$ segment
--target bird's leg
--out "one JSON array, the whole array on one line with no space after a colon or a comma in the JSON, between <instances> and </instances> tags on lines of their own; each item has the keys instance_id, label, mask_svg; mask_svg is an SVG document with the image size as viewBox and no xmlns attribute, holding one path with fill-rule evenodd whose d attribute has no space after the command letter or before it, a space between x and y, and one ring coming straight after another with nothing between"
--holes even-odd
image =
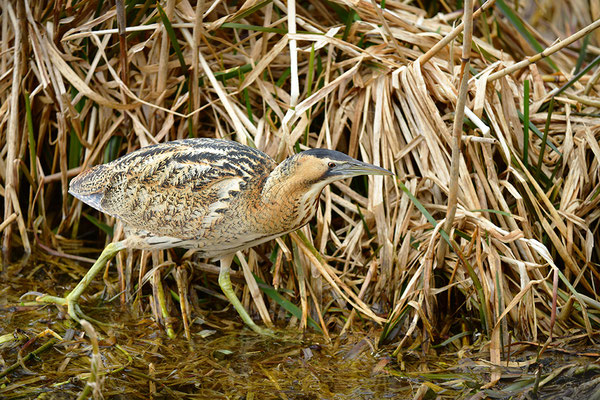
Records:
<instances>
[{"instance_id":1,"label":"bird's leg","mask_svg":"<svg viewBox=\"0 0 600 400\"><path fill-rule=\"evenodd\" d=\"M113 257L121 250L126 247L125 240L107 245L94 264L73 290L65 297L48 296L48 295L38 297L36 301L47 303L51 303L59 305L67 305L68 312L71 318L77 321L81 321L77 314L78 305L77 302L83 291L87 288L94 278L110 260Z\"/></svg>"},{"instance_id":2,"label":"bird's leg","mask_svg":"<svg viewBox=\"0 0 600 400\"><path fill-rule=\"evenodd\" d=\"M222 291L236 310L246 325L258 334L270 336L275 336L269 329L259 327L252 319L234 292L230 278L230 266L233 260L234 254L225 256L220 259L220 269L218 281Z\"/></svg>"}]
</instances>

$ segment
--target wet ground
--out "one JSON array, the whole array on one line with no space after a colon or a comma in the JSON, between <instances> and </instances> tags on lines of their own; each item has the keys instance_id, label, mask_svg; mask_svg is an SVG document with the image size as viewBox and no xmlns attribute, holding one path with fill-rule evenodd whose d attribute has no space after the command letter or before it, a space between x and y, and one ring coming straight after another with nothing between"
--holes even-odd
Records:
<instances>
[{"instance_id":1,"label":"wet ground","mask_svg":"<svg viewBox=\"0 0 600 400\"><path fill-rule=\"evenodd\" d=\"M85 397L94 396L94 389L106 399L297 399L447 399L470 398L533 399L536 385L538 398L559 399L600 398L600 365L596 363L600 348L549 348L538 363L534 363L538 348L530 343L512 344L513 364L496 367L491 365L484 345L465 347L457 351L434 350L430 345L426 355L422 346L406 349L393 356L397 343L377 348L378 329L372 329L367 332L355 332L327 341L323 335L279 330L277 339L261 337L237 323L224 322L215 330L215 321L236 321L236 315L231 313L207 316L214 323L207 325L197 318L191 326L192 339L186 340L179 324L175 322L177 337L170 340L162 327L152 319L150 314L133 316L130 312L121 310L118 300L83 308L89 315L108 324L94 324L94 332L86 333L79 324L73 323L55 306L24 306L19 297L30 289L62 292L63 288L50 287L51 281L21 273L10 279L5 271L0 278L0 399L40 398L47 399L75 399L86 389ZM486 388L495 369L502 373L501 381L490 389Z\"/></svg>"}]
</instances>

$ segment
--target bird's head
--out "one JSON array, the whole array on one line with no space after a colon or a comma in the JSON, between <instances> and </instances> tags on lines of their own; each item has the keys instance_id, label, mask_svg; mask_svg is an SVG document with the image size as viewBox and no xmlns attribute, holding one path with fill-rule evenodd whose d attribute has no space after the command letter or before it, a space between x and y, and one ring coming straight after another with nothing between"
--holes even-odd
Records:
<instances>
[{"instance_id":1,"label":"bird's head","mask_svg":"<svg viewBox=\"0 0 600 400\"><path fill-rule=\"evenodd\" d=\"M294 170L294 175L303 180L310 185L315 185L323 187L335 181L362 175L393 175L393 173L383 168L357 160L343 153L337 151L325 149L311 149L292 156L286 161L296 164Z\"/></svg>"},{"instance_id":2,"label":"bird's head","mask_svg":"<svg viewBox=\"0 0 600 400\"><path fill-rule=\"evenodd\" d=\"M322 149L312 149L294 155L281 162L270 174L266 180L262 190L262 199L265 205L264 209L273 211L277 217L275 218L277 227L271 230L288 231L296 229L306 224L314 215L318 206L318 201L321 191L329 184L335 181L362 175L393 175L393 173L383 168L357 160L337 151Z\"/></svg>"},{"instance_id":3,"label":"bird's head","mask_svg":"<svg viewBox=\"0 0 600 400\"><path fill-rule=\"evenodd\" d=\"M310 149L291 156L282 162L272 173L273 183L277 182L284 185L293 187L297 190L304 192L305 196L312 197L317 196L325 186L335 181L362 175L393 175L393 173L383 168L367 163L359 161L341 152L325 149Z\"/></svg>"}]
</instances>

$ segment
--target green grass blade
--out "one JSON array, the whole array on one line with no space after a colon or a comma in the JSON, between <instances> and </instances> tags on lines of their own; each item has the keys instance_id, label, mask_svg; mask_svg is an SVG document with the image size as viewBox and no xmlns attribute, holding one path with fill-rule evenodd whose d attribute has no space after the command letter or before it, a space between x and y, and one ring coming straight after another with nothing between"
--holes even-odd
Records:
<instances>
[{"instance_id":1,"label":"green grass blade","mask_svg":"<svg viewBox=\"0 0 600 400\"><path fill-rule=\"evenodd\" d=\"M558 90L554 93L554 97L559 95L576 82L583 76L585 75L600 62L600 56L597 56L591 63L587 65L584 69L580 71L564 85Z\"/></svg>"},{"instance_id":2,"label":"green grass blade","mask_svg":"<svg viewBox=\"0 0 600 400\"><path fill-rule=\"evenodd\" d=\"M294 316L300 320L302 317L302 313L301 309L291 302L285 298L276 290L271 286L267 284L261 279L257 276L253 274L256 281L260 289L270 298L289 313ZM318 324L309 316L308 317L307 322L310 327L322 334L322 331Z\"/></svg>"},{"instance_id":3,"label":"green grass blade","mask_svg":"<svg viewBox=\"0 0 600 400\"><path fill-rule=\"evenodd\" d=\"M351 29L352 25L355 21L360 20L355 10L351 9L348 13L345 19L343 19L345 22L345 26L342 38L343 41L346 41Z\"/></svg>"},{"instance_id":4,"label":"green grass blade","mask_svg":"<svg viewBox=\"0 0 600 400\"><path fill-rule=\"evenodd\" d=\"M30 171L32 175L34 182L37 182L37 178L36 149L37 148L33 128L33 124L31 106L29 94L26 90L24 93L26 114L28 137L28 143L30 158Z\"/></svg>"},{"instance_id":5,"label":"green grass blade","mask_svg":"<svg viewBox=\"0 0 600 400\"><path fill-rule=\"evenodd\" d=\"M534 124L530 121L528 125L530 130L534 133L541 139L543 139L544 135ZM551 142L546 142L546 145L552 149L553 151L559 155L563 155L562 154L558 148ZM518 115L521 121L524 122L524 116L518 109L517 111Z\"/></svg>"},{"instance_id":6,"label":"green grass blade","mask_svg":"<svg viewBox=\"0 0 600 400\"><path fill-rule=\"evenodd\" d=\"M473 331L465 331L460 333L459 333L447 339L441 343L436 345L433 345L432 348L439 348L444 347L456 340L460 339L463 337L467 336L472 335Z\"/></svg>"},{"instance_id":7,"label":"green grass blade","mask_svg":"<svg viewBox=\"0 0 600 400\"><path fill-rule=\"evenodd\" d=\"M471 264L462 253L458 245L453 239L452 241L454 251L461 261L473 283L473 285L476 291L479 302L479 311L482 322L482 326L484 331L489 333L493 324L490 316L487 311L486 302L487 302L484 290L478 276L473 268Z\"/></svg>"},{"instance_id":8,"label":"green grass blade","mask_svg":"<svg viewBox=\"0 0 600 400\"><path fill-rule=\"evenodd\" d=\"M68 168L71 169L78 167L80 164L80 159L82 150L82 146L76 133L73 127L70 132L69 139L68 162Z\"/></svg>"},{"instance_id":9,"label":"green grass blade","mask_svg":"<svg viewBox=\"0 0 600 400\"><path fill-rule=\"evenodd\" d=\"M231 22L226 22L221 25L220 28L240 29L244 29L250 31L273 33L284 35L288 33L286 29L280 28L271 28L258 25L243 24L239 23ZM313 32L305 32L308 33L315 33Z\"/></svg>"},{"instance_id":10,"label":"green grass blade","mask_svg":"<svg viewBox=\"0 0 600 400\"><path fill-rule=\"evenodd\" d=\"M70 132L68 146L68 168L71 169L78 167L80 165L80 161L83 150L83 147L76 132L74 127L71 127ZM85 104L85 98L82 98L75 106L75 110L80 113L83 109ZM75 88L71 88L71 95L73 99L78 93L78 92ZM79 126L83 126L81 122Z\"/></svg>"},{"instance_id":11,"label":"green grass blade","mask_svg":"<svg viewBox=\"0 0 600 400\"><path fill-rule=\"evenodd\" d=\"M312 88L314 76L314 72L315 66L314 64L315 60L315 49L314 42L311 46L311 51L309 57L309 62L307 76L307 97L309 97L312 93Z\"/></svg>"},{"instance_id":12,"label":"green grass blade","mask_svg":"<svg viewBox=\"0 0 600 400\"><path fill-rule=\"evenodd\" d=\"M236 17L233 21L237 21L247 17L248 16L254 13L267 5L273 1L274 0L264 0L250 7L242 13Z\"/></svg>"},{"instance_id":13,"label":"green grass blade","mask_svg":"<svg viewBox=\"0 0 600 400\"><path fill-rule=\"evenodd\" d=\"M120 148L122 141L122 136L112 136L109 140L104 153L104 157L103 164L114 160L119 156Z\"/></svg>"},{"instance_id":14,"label":"green grass blade","mask_svg":"<svg viewBox=\"0 0 600 400\"><path fill-rule=\"evenodd\" d=\"M398 332L398 330L408 314L410 307L405 306L395 315L392 316L389 320L384 326L381 333L378 341L378 345L385 345L388 341L393 340Z\"/></svg>"},{"instance_id":15,"label":"green grass blade","mask_svg":"<svg viewBox=\"0 0 600 400\"><path fill-rule=\"evenodd\" d=\"M481 23L477 25L479 26L477 27L481 27L483 35L487 43L492 44L492 39L490 31L490 27L488 23L487 23L489 15L487 10L484 10L481 14L479 18L481 21Z\"/></svg>"},{"instance_id":16,"label":"green grass blade","mask_svg":"<svg viewBox=\"0 0 600 400\"><path fill-rule=\"evenodd\" d=\"M161 20L164 26L168 36L171 42L171 44L177 56L183 71L187 71L187 67L173 27L161 5L157 2L157 8L160 15Z\"/></svg>"},{"instance_id":17,"label":"green grass blade","mask_svg":"<svg viewBox=\"0 0 600 400\"><path fill-rule=\"evenodd\" d=\"M402 190L409 198L417 208L426 218L432 225L434 227L436 227L438 223L425 208L419 201L401 181L398 181L398 184ZM452 244L448 235L442 228L439 233L442 237L448 244L452 248L453 248Z\"/></svg>"},{"instance_id":18,"label":"green grass blade","mask_svg":"<svg viewBox=\"0 0 600 400\"><path fill-rule=\"evenodd\" d=\"M577 75L581 69L581 65L582 66L584 61L587 54L587 47L589 42L590 34L589 34L584 37L582 45L580 50L579 53L574 73Z\"/></svg>"},{"instance_id":19,"label":"green grass blade","mask_svg":"<svg viewBox=\"0 0 600 400\"><path fill-rule=\"evenodd\" d=\"M214 73L215 78L221 80L224 84L226 80L236 77L238 77L240 73L244 74L252 70L253 66L249 63L242 66L229 69L226 71L219 71Z\"/></svg>"},{"instance_id":20,"label":"green grass blade","mask_svg":"<svg viewBox=\"0 0 600 400\"><path fill-rule=\"evenodd\" d=\"M473 209L475 210L471 210L471 212L485 212L502 215L503 216L510 217L514 216L512 214L501 210L487 209Z\"/></svg>"},{"instance_id":21,"label":"green grass blade","mask_svg":"<svg viewBox=\"0 0 600 400\"><path fill-rule=\"evenodd\" d=\"M82 213L83 216L94 225L98 228L104 232L109 236L113 237L113 228L110 226L104 223L98 219L86 213Z\"/></svg>"},{"instance_id":22,"label":"green grass blade","mask_svg":"<svg viewBox=\"0 0 600 400\"><path fill-rule=\"evenodd\" d=\"M254 123L253 116L252 107L248 90L249 89L245 88L242 90L242 94L244 101L247 114L248 117L251 122ZM244 80L244 74L238 69L239 82L243 82Z\"/></svg>"},{"instance_id":23,"label":"green grass blade","mask_svg":"<svg viewBox=\"0 0 600 400\"><path fill-rule=\"evenodd\" d=\"M281 88L287 79L291 74L291 70L289 67L285 69L279 78L276 82L275 85Z\"/></svg>"},{"instance_id":24,"label":"green grass blade","mask_svg":"<svg viewBox=\"0 0 600 400\"><path fill-rule=\"evenodd\" d=\"M529 113L529 84L530 82L527 78L524 83L524 108L523 115L524 129L523 152L523 161L525 166L528 167L529 140L529 128L530 124Z\"/></svg>"},{"instance_id":25,"label":"green grass blade","mask_svg":"<svg viewBox=\"0 0 600 400\"><path fill-rule=\"evenodd\" d=\"M540 53L545 49L534 37L527 29L522 22L520 17L506 4L504 0L497 0L496 4L503 14L506 16L513 26L521 35L534 49L536 51ZM549 64L555 71L559 71L559 69L553 61L548 57L546 59Z\"/></svg>"}]
</instances>

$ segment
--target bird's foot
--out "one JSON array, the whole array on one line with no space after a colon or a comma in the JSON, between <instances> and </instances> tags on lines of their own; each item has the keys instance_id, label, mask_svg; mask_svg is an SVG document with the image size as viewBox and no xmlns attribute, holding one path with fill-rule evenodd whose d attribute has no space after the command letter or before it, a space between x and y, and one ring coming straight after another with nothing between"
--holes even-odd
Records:
<instances>
[{"instance_id":1,"label":"bird's foot","mask_svg":"<svg viewBox=\"0 0 600 400\"><path fill-rule=\"evenodd\" d=\"M76 299L72 298L70 294L65 297L61 297L46 295L39 296L36 298L36 302L51 304L55 304L61 306L67 306L67 310L70 317L75 321L80 322L82 318L87 319L80 309Z\"/></svg>"},{"instance_id":2,"label":"bird's foot","mask_svg":"<svg viewBox=\"0 0 600 400\"><path fill-rule=\"evenodd\" d=\"M273 338L278 338L278 337L274 331L268 328L265 328L261 327L254 323L250 324L247 323L247 326L252 329L255 333L265 336Z\"/></svg>"}]
</instances>

